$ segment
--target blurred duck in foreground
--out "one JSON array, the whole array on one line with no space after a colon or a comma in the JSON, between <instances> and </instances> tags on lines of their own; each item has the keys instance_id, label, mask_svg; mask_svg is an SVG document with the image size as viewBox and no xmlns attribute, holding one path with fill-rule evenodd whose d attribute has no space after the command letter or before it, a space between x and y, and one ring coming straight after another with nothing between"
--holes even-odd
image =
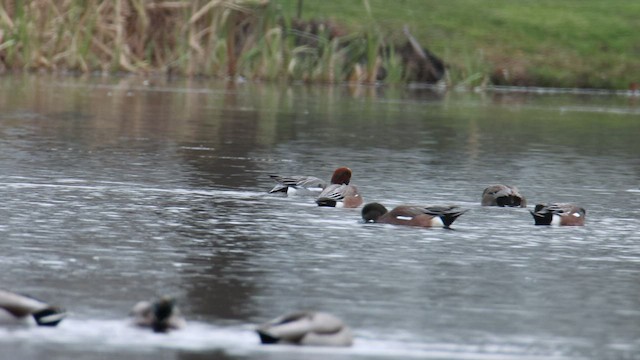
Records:
<instances>
[{"instance_id":1,"label":"blurred duck in foreground","mask_svg":"<svg viewBox=\"0 0 640 360\"><path fill-rule=\"evenodd\" d=\"M447 228L461 215L467 211L455 206L428 206L428 207L404 205L399 206L389 211L381 204L377 203L369 203L364 206L362 210L362 217L365 222L369 222L399 225L426 227L443 227Z\"/></svg>"},{"instance_id":2,"label":"blurred duck in foreground","mask_svg":"<svg viewBox=\"0 0 640 360\"><path fill-rule=\"evenodd\" d=\"M141 327L149 327L155 332L168 332L168 331L182 328L186 326L186 321L182 316L173 298L165 296L153 301L142 301L137 303L131 310L130 315L133 319L134 324Z\"/></svg>"},{"instance_id":3,"label":"blurred duck in foreground","mask_svg":"<svg viewBox=\"0 0 640 360\"><path fill-rule=\"evenodd\" d=\"M483 191L481 203L482 206L516 207L526 207L526 199L521 195L516 187L507 185L498 184L496 185L492 185L488 187Z\"/></svg>"},{"instance_id":4,"label":"blurred duck in foreground","mask_svg":"<svg viewBox=\"0 0 640 360\"><path fill-rule=\"evenodd\" d=\"M353 208L358 207L363 204L363 199L356 186L350 184L352 172L349 168L342 167L335 170L334 174L331 181L331 185L327 186L317 197L316 202L318 206Z\"/></svg>"},{"instance_id":5,"label":"blurred duck in foreground","mask_svg":"<svg viewBox=\"0 0 640 360\"><path fill-rule=\"evenodd\" d=\"M29 317L33 317L38 326L57 326L66 316L66 312L63 308L56 307L26 295L19 294L2 289L0 289L0 323L7 324L13 323L28 322Z\"/></svg>"},{"instance_id":6,"label":"blurred duck in foreground","mask_svg":"<svg viewBox=\"0 0 640 360\"><path fill-rule=\"evenodd\" d=\"M552 203L548 204L537 204L534 209L535 210L530 211L534 219L536 225L551 225L574 226L582 226L585 224L586 210L573 204L563 203Z\"/></svg>"},{"instance_id":7,"label":"blurred duck in foreground","mask_svg":"<svg viewBox=\"0 0 640 360\"><path fill-rule=\"evenodd\" d=\"M313 346L351 346L353 342L351 330L338 318L328 313L300 311L292 313L279 317L259 326L257 331L263 344L287 344Z\"/></svg>"}]
</instances>

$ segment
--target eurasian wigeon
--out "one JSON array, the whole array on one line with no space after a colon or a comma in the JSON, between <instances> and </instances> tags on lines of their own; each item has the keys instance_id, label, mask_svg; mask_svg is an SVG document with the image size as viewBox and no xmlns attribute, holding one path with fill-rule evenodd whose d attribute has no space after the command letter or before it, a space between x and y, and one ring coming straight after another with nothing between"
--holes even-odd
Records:
<instances>
[{"instance_id":1,"label":"eurasian wigeon","mask_svg":"<svg viewBox=\"0 0 640 360\"><path fill-rule=\"evenodd\" d=\"M576 205L567 203L551 203L547 204L537 204L534 209L530 212L533 216L536 225L551 225L574 226L583 226L585 222L586 213L585 209Z\"/></svg>"},{"instance_id":2,"label":"eurasian wigeon","mask_svg":"<svg viewBox=\"0 0 640 360\"><path fill-rule=\"evenodd\" d=\"M30 315L39 326L57 326L66 316L66 311L61 308L49 305L49 304L29 296L15 293L0 288L0 323L17 323L27 321Z\"/></svg>"},{"instance_id":3,"label":"eurasian wigeon","mask_svg":"<svg viewBox=\"0 0 640 360\"><path fill-rule=\"evenodd\" d=\"M483 191L481 203L482 206L516 207L526 207L526 200L520 193L516 187L507 185L498 184L496 185L492 185L488 187Z\"/></svg>"},{"instance_id":4,"label":"eurasian wigeon","mask_svg":"<svg viewBox=\"0 0 640 360\"><path fill-rule=\"evenodd\" d=\"M283 192L289 195L308 195L310 194L317 195L323 191L327 186L327 182L316 177L310 176L291 176L269 175L277 184L269 193ZM335 169L331 179L331 184L348 184L351 177L351 169L344 167Z\"/></svg>"},{"instance_id":5,"label":"eurasian wigeon","mask_svg":"<svg viewBox=\"0 0 640 360\"><path fill-rule=\"evenodd\" d=\"M152 301L139 301L131 310L130 315L134 324L138 326L151 328L155 332L166 332L170 330L179 329L186 326L186 321L183 317L173 298L165 296Z\"/></svg>"},{"instance_id":6,"label":"eurasian wigeon","mask_svg":"<svg viewBox=\"0 0 640 360\"><path fill-rule=\"evenodd\" d=\"M443 227L447 228L461 215L467 211L459 208L458 206L425 206L401 205L389 211L381 204L377 203L369 203L364 206L362 210L362 217L365 222L370 222L400 225L426 227Z\"/></svg>"},{"instance_id":7,"label":"eurasian wigeon","mask_svg":"<svg viewBox=\"0 0 640 360\"><path fill-rule=\"evenodd\" d=\"M353 342L352 332L342 321L342 320L331 314L320 312L301 311L292 313L279 317L261 325L256 330L263 344L287 344L317 346L351 346Z\"/></svg>"},{"instance_id":8,"label":"eurasian wigeon","mask_svg":"<svg viewBox=\"0 0 640 360\"><path fill-rule=\"evenodd\" d=\"M353 208L359 207L363 203L363 199L356 186L350 184L352 172L348 167L342 167L335 170L331 180L331 184L324 189L317 197L316 202L319 206Z\"/></svg>"}]
</instances>

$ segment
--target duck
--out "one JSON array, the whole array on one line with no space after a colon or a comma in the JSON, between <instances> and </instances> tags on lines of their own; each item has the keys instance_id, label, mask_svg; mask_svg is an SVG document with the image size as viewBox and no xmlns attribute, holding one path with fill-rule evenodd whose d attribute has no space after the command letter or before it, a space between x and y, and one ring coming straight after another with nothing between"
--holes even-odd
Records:
<instances>
[{"instance_id":1,"label":"duck","mask_svg":"<svg viewBox=\"0 0 640 360\"><path fill-rule=\"evenodd\" d=\"M583 226L585 223L586 211L585 209L574 204L566 203L550 203L546 204L537 204L534 209L530 211L534 219L536 225L550 225L573 226Z\"/></svg>"},{"instance_id":2,"label":"duck","mask_svg":"<svg viewBox=\"0 0 640 360\"><path fill-rule=\"evenodd\" d=\"M489 186L483 191L481 203L482 206L516 207L526 207L526 200L515 186L498 184Z\"/></svg>"},{"instance_id":3,"label":"duck","mask_svg":"<svg viewBox=\"0 0 640 360\"><path fill-rule=\"evenodd\" d=\"M260 338L262 344L285 344L311 346L325 346L344 347L351 346L353 342L353 337L350 328L343 323L343 321L334 315L325 312L303 311L297 311L278 317L259 326L256 330Z\"/></svg>"},{"instance_id":4,"label":"duck","mask_svg":"<svg viewBox=\"0 0 640 360\"><path fill-rule=\"evenodd\" d=\"M317 197L316 202L318 206L342 208L356 208L362 205L364 201L363 197L360 194L358 188L354 185L343 184L341 185L334 184L329 186Z\"/></svg>"},{"instance_id":5,"label":"duck","mask_svg":"<svg viewBox=\"0 0 640 360\"><path fill-rule=\"evenodd\" d=\"M288 195L318 195L330 185L349 184L352 175L352 171L347 167L339 167L334 170L329 184L323 180L312 176L292 176L268 175L278 184L268 193L275 193L282 192Z\"/></svg>"},{"instance_id":6,"label":"duck","mask_svg":"<svg viewBox=\"0 0 640 360\"><path fill-rule=\"evenodd\" d=\"M135 304L131 310L130 315L133 319L133 323L137 326L151 328L154 332L165 333L171 330L181 329L186 326L186 320L183 318L174 298L168 296L164 296L151 301L141 301Z\"/></svg>"},{"instance_id":7,"label":"duck","mask_svg":"<svg viewBox=\"0 0 640 360\"><path fill-rule=\"evenodd\" d=\"M467 211L456 206L427 206L401 205L396 207L389 211L381 203L367 203L363 208L361 214L363 219L366 223L371 222L398 225L425 227L442 227L447 228L461 215Z\"/></svg>"},{"instance_id":8,"label":"duck","mask_svg":"<svg viewBox=\"0 0 640 360\"><path fill-rule=\"evenodd\" d=\"M54 306L30 296L17 293L2 289L0 289L0 321L4 323L20 323L28 320L30 316L33 318L38 326L48 326L53 327L58 325L67 315L66 311L60 307Z\"/></svg>"},{"instance_id":9,"label":"duck","mask_svg":"<svg viewBox=\"0 0 640 360\"><path fill-rule=\"evenodd\" d=\"M351 169L344 167L336 169L331 180L331 184L324 189L318 196L316 200L317 205L320 206L344 208L356 208L363 204L364 200L360 194L358 188L354 185L350 184L352 173Z\"/></svg>"}]
</instances>

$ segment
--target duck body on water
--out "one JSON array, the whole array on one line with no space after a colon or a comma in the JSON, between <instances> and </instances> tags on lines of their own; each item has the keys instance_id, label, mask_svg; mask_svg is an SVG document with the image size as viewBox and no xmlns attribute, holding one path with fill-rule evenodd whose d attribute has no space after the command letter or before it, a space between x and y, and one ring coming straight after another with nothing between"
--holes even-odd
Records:
<instances>
[{"instance_id":1,"label":"duck body on water","mask_svg":"<svg viewBox=\"0 0 640 360\"><path fill-rule=\"evenodd\" d=\"M284 344L314 346L336 346L340 347L351 346L353 342L353 337L350 328L344 324L342 320L331 314L323 312L302 311L298 311L276 318L261 325L256 330L263 344Z\"/></svg>"},{"instance_id":2,"label":"duck body on water","mask_svg":"<svg viewBox=\"0 0 640 360\"><path fill-rule=\"evenodd\" d=\"M328 187L320 194L316 200L318 206L342 208L356 208L362 205L364 201L363 197L361 196L357 187L353 185L345 184L337 185L339 184L333 184Z\"/></svg>"},{"instance_id":3,"label":"duck body on water","mask_svg":"<svg viewBox=\"0 0 640 360\"><path fill-rule=\"evenodd\" d=\"M175 299L166 296L155 300L149 301L141 301L134 305L130 312L133 322L136 326L150 328L155 332L163 333L172 330L180 329L186 326L186 322L176 304Z\"/></svg>"},{"instance_id":4,"label":"duck body on water","mask_svg":"<svg viewBox=\"0 0 640 360\"><path fill-rule=\"evenodd\" d=\"M7 324L28 323L31 317L38 326L57 326L66 316L65 310L29 296L16 293L6 290L0 288L0 323Z\"/></svg>"},{"instance_id":5,"label":"duck body on water","mask_svg":"<svg viewBox=\"0 0 640 360\"><path fill-rule=\"evenodd\" d=\"M369 203L364 206L361 213L362 217L365 222L383 223L386 224L411 226L426 227L443 227L448 228L456 219L467 211L457 206L426 206L404 205L398 206L389 211L382 204L376 203Z\"/></svg>"},{"instance_id":6,"label":"duck body on water","mask_svg":"<svg viewBox=\"0 0 640 360\"><path fill-rule=\"evenodd\" d=\"M481 203L482 206L516 207L526 207L527 202L525 198L515 186L497 184L489 186L483 191Z\"/></svg>"},{"instance_id":7,"label":"duck body on water","mask_svg":"<svg viewBox=\"0 0 640 360\"><path fill-rule=\"evenodd\" d=\"M347 167L340 167L335 170L331 180L331 184L324 189L317 197L316 202L318 206L344 208L356 208L363 204L364 200L360 194L358 188L354 185L350 184L352 173L351 169Z\"/></svg>"},{"instance_id":8,"label":"duck body on water","mask_svg":"<svg viewBox=\"0 0 640 360\"><path fill-rule=\"evenodd\" d=\"M530 211L534 219L536 225L548 225L571 226L583 226L585 223L586 211L585 209L574 204L566 203L551 203L547 204L537 204L534 209Z\"/></svg>"}]
</instances>

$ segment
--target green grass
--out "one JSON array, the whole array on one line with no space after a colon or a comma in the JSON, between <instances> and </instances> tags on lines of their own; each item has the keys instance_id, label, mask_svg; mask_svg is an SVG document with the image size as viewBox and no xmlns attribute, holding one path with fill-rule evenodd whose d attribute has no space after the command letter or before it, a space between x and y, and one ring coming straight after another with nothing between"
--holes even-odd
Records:
<instances>
[{"instance_id":1,"label":"green grass","mask_svg":"<svg viewBox=\"0 0 640 360\"><path fill-rule=\"evenodd\" d=\"M476 0L321 0L304 0L302 15L304 19L332 19L352 31L362 31L373 25L378 27L383 35L402 40L401 26L407 24L416 38L426 47L449 63L450 74L457 83L482 74L497 83L567 87L615 88L626 89L629 83L640 80L640 2L625 0L537 0L533 1L515 0L480 1ZM279 5L286 16L295 16L298 0L271 0ZM371 18L366 14L365 3L371 8Z\"/></svg>"}]
</instances>

